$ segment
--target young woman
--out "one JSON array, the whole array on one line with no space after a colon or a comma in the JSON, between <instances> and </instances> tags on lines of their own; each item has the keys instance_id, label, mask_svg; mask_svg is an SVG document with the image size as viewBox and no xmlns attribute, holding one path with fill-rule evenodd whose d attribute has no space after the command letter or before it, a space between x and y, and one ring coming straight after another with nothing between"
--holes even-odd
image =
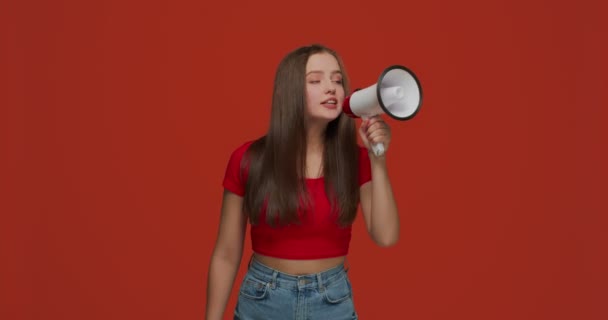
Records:
<instances>
[{"instance_id":1,"label":"young woman","mask_svg":"<svg viewBox=\"0 0 608 320\"><path fill-rule=\"evenodd\" d=\"M248 220L251 226L252 255L247 273L240 287L234 319L282 319L356 319L351 286L345 267L351 234L351 225L356 215L359 204L370 236L379 246L390 246L397 242L399 235L399 216L388 176L385 155L378 157L371 152L371 143L383 143L387 152L391 138L389 126L379 117L363 120L358 130L354 120L342 112L342 103L349 90L347 77L340 58L332 49L319 45L297 48L282 60L276 73L269 130L263 137L240 145L231 155L223 181L224 191L218 237L211 259L208 278L206 320L222 319L242 257L244 237ZM357 130L364 146L357 144Z\"/></svg>"}]
</instances>

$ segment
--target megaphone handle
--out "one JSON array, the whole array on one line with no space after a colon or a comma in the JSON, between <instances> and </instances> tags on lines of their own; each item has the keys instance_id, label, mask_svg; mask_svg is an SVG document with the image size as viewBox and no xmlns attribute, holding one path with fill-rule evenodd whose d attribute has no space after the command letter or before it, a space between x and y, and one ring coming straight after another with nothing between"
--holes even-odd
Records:
<instances>
[{"instance_id":1,"label":"megaphone handle","mask_svg":"<svg viewBox=\"0 0 608 320\"><path fill-rule=\"evenodd\" d=\"M372 144L372 149L375 155L377 156L381 156L384 154L385 150L384 146L382 143L378 143L376 144Z\"/></svg>"},{"instance_id":2,"label":"megaphone handle","mask_svg":"<svg viewBox=\"0 0 608 320\"><path fill-rule=\"evenodd\" d=\"M381 143L375 143L375 144L370 141L371 147L372 145L372 150L376 157L377 156L381 156L384 154L385 150L384 145ZM362 119L366 120L370 118L368 116L364 116L363 115Z\"/></svg>"}]
</instances>

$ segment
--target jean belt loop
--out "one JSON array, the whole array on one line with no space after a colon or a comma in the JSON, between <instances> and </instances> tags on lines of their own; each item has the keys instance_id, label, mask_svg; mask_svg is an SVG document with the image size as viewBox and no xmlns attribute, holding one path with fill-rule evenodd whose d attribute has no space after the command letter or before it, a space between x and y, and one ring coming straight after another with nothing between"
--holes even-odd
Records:
<instances>
[{"instance_id":1,"label":"jean belt loop","mask_svg":"<svg viewBox=\"0 0 608 320\"><path fill-rule=\"evenodd\" d=\"M319 290L319 292L323 292L324 290L324 285L321 273L318 273L316 274L318 286Z\"/></svg>"},{"instance_id":2,"label":"jean belt loop","mask_svg":"<svg viewBox=\"0 0 608 320\"><path fill-rule=\"evenodd\" d=\"M277 280L278 272L277 270L273 270L272 278L271 283L271 288L274 289L276 288L276 284Z\"/></svg>"}]
</instances>

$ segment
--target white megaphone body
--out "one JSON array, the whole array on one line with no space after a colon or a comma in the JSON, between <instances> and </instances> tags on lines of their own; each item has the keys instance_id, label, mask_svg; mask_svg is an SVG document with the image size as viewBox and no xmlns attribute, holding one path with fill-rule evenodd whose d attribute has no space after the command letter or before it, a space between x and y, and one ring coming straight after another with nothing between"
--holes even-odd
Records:
<instances>
[{"instance_id":1,"label":"white megaphone body","mask_svg":"<svg viewBox=\"0 0 608 320\"><path fill-rule=\"evenodd\" d=\"M355 118L361 118L366 119L380 114L385 113L394 119L402 121L410 119L416 115L421 105L422 99L422 92L420 84L414 73L405 67L400 65L395 65L385 69L379 78L378 82L375 84L363 89L357 89L350 95L345 98L343 105L343 112L349 116ZM380 143L376 144L372 144L372 149L375 155L379 156L383 155L385 150L383 144Z\"/></svg>"}]
</instances>

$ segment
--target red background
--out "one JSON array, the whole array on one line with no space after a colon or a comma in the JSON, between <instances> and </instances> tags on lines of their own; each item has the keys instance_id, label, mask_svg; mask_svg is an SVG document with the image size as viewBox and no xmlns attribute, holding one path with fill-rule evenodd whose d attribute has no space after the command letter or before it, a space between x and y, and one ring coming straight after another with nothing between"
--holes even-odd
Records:
<instances>
[{"instance_id":1,"label":"red background","mask_svg":"<svg viewBox=\"0 0 608 320\"><path fill-rule=\"evenodd\" d=\"M395 132L388 157L389 168L402 219L402 238L397 246L386 249L376 247L365 233L362 218L356 222L349 261L360 319L608 319L607 240L606 98L607 78L606 4L599 1L449 1L445 0L372 2L290 1L27 1L0 1L0 319L203 319L207 269L217 230L222 192L221 181L230 152L242 142L263 134L268 124L273 75L280 59L291 49L317 41L336 49L343 57L355 88L373 84L385 66L398 63L409 67L421 78L425 101L417 117L407 122L388 121ZM228 319L236 300L234 291L227 310ZM250 256L249 239L244 261ZM246 269L243 263L236 283Z\"/></svg>"}]
</instances>

